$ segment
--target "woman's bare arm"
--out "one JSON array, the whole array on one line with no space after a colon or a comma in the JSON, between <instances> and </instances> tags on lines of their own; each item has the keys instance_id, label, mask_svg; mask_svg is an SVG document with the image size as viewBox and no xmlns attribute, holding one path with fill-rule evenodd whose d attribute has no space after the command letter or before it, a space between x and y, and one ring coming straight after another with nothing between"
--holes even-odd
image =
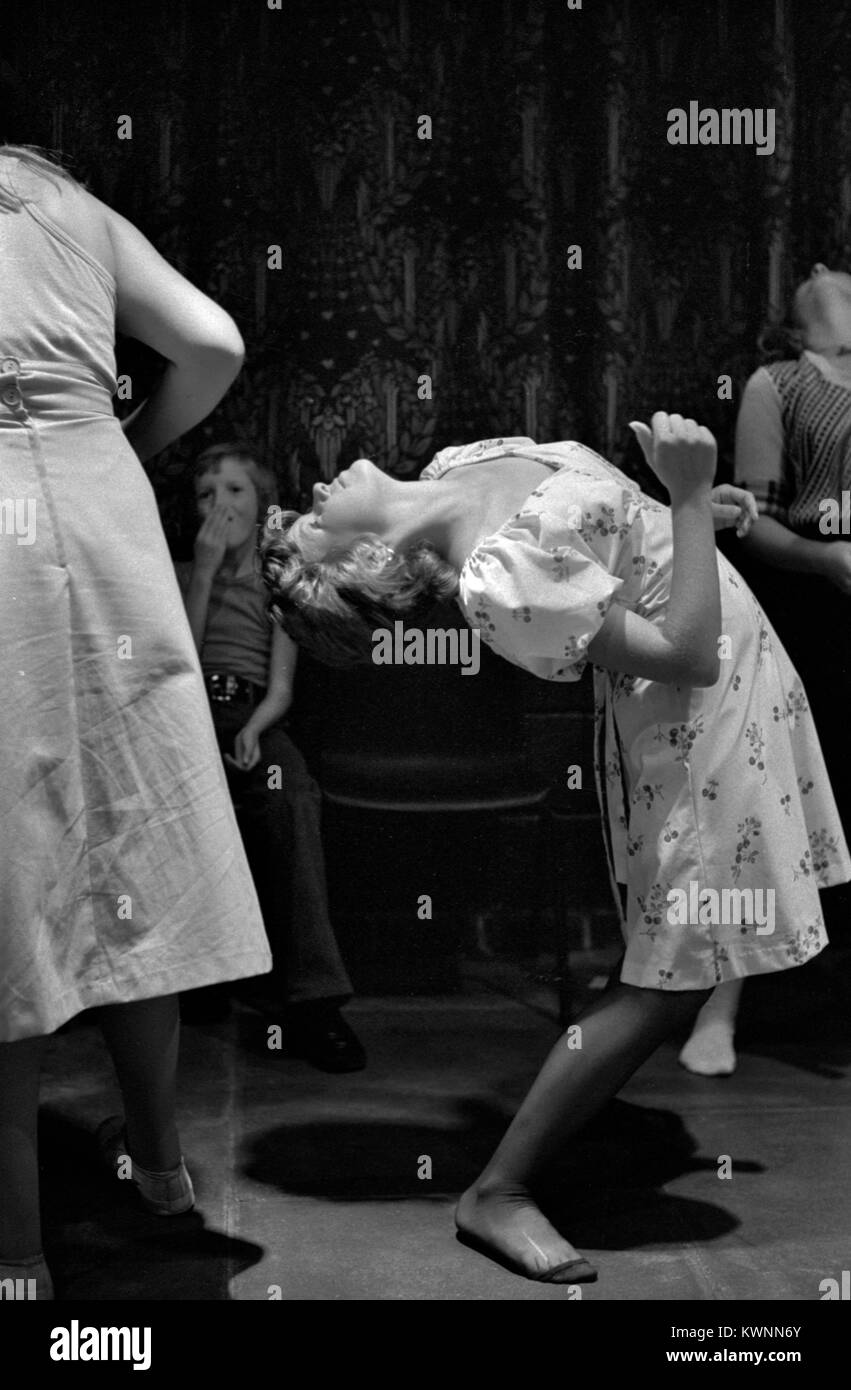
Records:
<instances>
[{"instance_id":1,"label":"woman's bare arm","mask_svg":"<svg viewBox=\"0 0 851 1390\"><path fill-rule=\"evenodd\" d=\"M117 287L117 328L153 348L168 362L164 374L143 404L122 424L128 439L142 460L152 457L209 414L236 378L244 357L244 346L238 328L228 314L175 270L134 225L73 181L48 178L17 161L12 166L16 191L37 204L113 274Z\"/></svg>"},{"instance_id":2,"label":"woman's bare arm","mask_svg":"<svg viewBox=\"0 0 851 1390\"><path fill-rule=\"evenodd\" d=\"M799 537L776 518L762 514L754 525L745 544L748 553L775 568L806 573L820 574L824 572L829 542Z\"/></svg>"},{"instance_id":3,"label":"woman's bare arm","mask_svg":"<svg viewBox=\"0 0 851 1390\"><path fill-rule=\"evenodd\" d=\"M142 460L155 455L209 414L238 375L244 356L244 345L237 326L228 314L175 270L131 223L101 202L98 206L109 233L117 285L117 328L151 347L168 362L164 373L146 401L123 423L127 438Z\"/></svg>"}]
</instances>

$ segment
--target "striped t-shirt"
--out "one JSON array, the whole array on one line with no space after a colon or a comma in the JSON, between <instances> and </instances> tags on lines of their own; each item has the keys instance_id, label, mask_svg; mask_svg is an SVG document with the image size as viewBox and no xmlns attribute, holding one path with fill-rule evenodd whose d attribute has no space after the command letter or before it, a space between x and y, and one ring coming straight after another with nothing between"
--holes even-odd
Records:
<instances>
[{"instance_id":1,"label":"striped t-shirt","mask_svg":"<svg viewBox=\"0 0 851 1390\"><path fill-rule=\"evenodd\" d=\"M737 422L735 457L735 482L754 493L761 513L777 519L794 531L804 531L817 525L823 514L818 505L827 498L840 503L842 491L851 489L851 380L820 355L807 351L798 360L779 362L759 369L747 382Z\"/></svg>"}]
</instances>

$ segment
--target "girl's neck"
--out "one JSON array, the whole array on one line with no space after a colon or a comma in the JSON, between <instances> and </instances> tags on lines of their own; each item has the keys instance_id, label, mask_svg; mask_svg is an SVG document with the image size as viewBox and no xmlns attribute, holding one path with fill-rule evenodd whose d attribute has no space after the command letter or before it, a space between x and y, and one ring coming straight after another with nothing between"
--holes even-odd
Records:
<instances>
[{"instance_id":1,"label":"girl's neck","mask_svg":"<svg viewBox=\"0 0 851 1390\"><path fill-rule=\"evenodd\" d=\"M816 311L811 314L804 333L804 346L811 351L825 357L834 358L847 356L851 351L851 313L845 300L841 303L826 302Z\"/></svg>"},{"instance_id":2,"label":"girl's neck","mask_svg":"<svg viewBox=\"0 0 851 1390\"><path fill-rule=\"evenodd\" d=\"M402 483L389 512L383 538L394 549L402 549L419 539L429 541L439 554L459 571L483 537L493 534L518 512L531 493L543 480L552 476L552 469L540 461L503 456L491 460L456 468L439 478L414 485Z\"/></svg>"},{"instance_id":3,"label":"girl's neck","mask_svg":"<svg viewBox=\"0 0 851 1390\"><path fill-rule=\"evenodd\" d=\"M388 511L382 537L389 546L398 551L403 550L419 541L428 541L442 557L454 563L455 538L474 501L469 488L460 489L453 478L448 478L410 483L399 483L398 490Z\"/></svg>"}]
</instances>

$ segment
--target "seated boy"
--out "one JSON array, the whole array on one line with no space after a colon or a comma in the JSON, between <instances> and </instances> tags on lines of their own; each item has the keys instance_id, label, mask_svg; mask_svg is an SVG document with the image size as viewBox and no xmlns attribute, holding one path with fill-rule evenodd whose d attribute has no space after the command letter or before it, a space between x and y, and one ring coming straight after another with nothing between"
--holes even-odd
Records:
<instances>
[{"instance_id":1,"label":"seated boy","mask_svg":"<svg viewBox=\"0 0 851 1390\"><path fill-rule=\"evenodd\" d=\"M339 1010L353 992L329 918L320 825L321 793L282 723L292 699L297 647L265 614L266 593L255 557L257 526L274 498L275 480L245 445L221 444L204 450L193 467L195 498L201 524L195 540L194 560L175 566L201 663L228 780L245 840L283 997L288 1049L326 1071L354 1071L366 1065L363 1048ZM183 998L185 1020L215 1017L217 1002L206 991Z\"/></svg>"}]
</instances>

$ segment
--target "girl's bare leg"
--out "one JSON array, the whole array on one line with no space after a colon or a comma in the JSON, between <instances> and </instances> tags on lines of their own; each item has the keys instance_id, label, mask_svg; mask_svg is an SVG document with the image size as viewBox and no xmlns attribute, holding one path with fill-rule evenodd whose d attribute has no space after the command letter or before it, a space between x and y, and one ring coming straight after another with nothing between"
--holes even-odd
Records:
<instances>
[{"instance_id":1,"label":"girl's bare leg","mask_svg":"<svg viewBox=\"0 0 851 1390\"><path fill-rule=\"evenodd\" d=\"M581 1026L581 1048L571 1048L563 1037L553 1049L503 1139L480 1178L461 1197L455 1216L460 1231L532 1279L547 1278L557 1266L581 1258L575 1248L554 1228L538 1208L532 1195L543 1175L578 1130L600 1109L673 1031L689 1022L706 998L707 991L661 991L619 984L596 999L577 1021ZM567 1271L562 1279L556 1275L552 1282L574 1282Z\"/></svg>"},{"instance_id":2,"label":"girl's bare leg","mask_svg":"<svg viewBox=\"0 0 851 1390\"><path fill-rule=\"evenodd\" d=\"M42 1236L40 1219L37 1132L39 1081L46 1037L38 1037L9 1043L0 1043L0 1262L13 1263L31 1258L41 1252Z\"/></svg>"},{"instance_id":3,"label":"girl's bare leg","mask_svg":"<svg viewBox=\"0 0 851 1390\"><path fill-rule=\"evenodd\" d=\"M743 983L741 978L719 984L699 1013L690 1036L679 1056L681 1064L694 1073L707 1076L730 1075L735 1071L737 1061L734 1045L735 1025Z\"/></svg>"},{"instance_id":4,"label":"girl's bare leg","mask_svg":"<svg viewBox=\"0 0 851 1390\"><path fill-rule=\"evenodd\" d=\"M179 1041L179 1017L178 996L172 995L104 1007L98 1011L98 1018L115 1067L124 1101L129 1155L142 1167L152 1172L162 1172L178 1166L181 1154L176 1118L176 1077Z\"/></svg>"}]
</instances>

